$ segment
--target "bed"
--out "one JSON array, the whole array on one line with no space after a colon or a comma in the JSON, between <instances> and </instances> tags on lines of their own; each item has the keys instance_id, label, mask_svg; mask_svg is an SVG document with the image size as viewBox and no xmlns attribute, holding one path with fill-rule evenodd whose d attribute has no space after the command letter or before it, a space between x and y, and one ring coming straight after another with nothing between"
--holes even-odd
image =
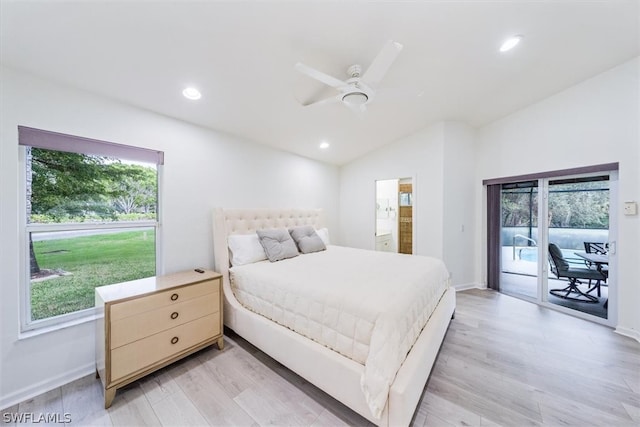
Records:
<instances>
[{"instance_id":1,"label":"bed","mask_svg":"<svg viewBox=\"0 0 640 427\"><path fill-rule=\"evenodd\" d=\"M455 291L448 286L448 274L440 261L427 258L360 250L329 245L324 250L277 262L262 261L240 266L231 266L229 244L233 238L254 236L258 230L310 226L319 231L325 227L322 210L282 209L215 209L213 230L215 267L223 276L225 325L258 348L376 425L404 426L410 423L455 309ZM363 281L353 280L353 288L363 288L378 280L382 292L387 288L394 291L376 296L372 293L355 307L355 321L348 323L356 339L333 329L331 324L318 326L313 317L314 307L321 303L326 317L337 306L348 304L337 298L329 283L337 283L359 274L354 265L365 267L362 271ZM407 324L405 332L389 335L389 330L398 330L398 323L385 323L378 319L388 317L390 322L397 320L390 314L375 316L375 306L383 306L385 301L393 301L390 312L408 311L415 314L411 319L400 321ZM433 294L417 298L404 295L426 278L434 283L433 289L421 292ZM288 293L291 288L302 294L293 297L292 310L312 313L303 318L280 310L292 299ZM277 311L266 300L270 294L283 295L275 304ZM434 274L412 278L411 271L422 272L433 268ZM393 266L396 258L400 264L391 272L385 272L381 265ZM338 259L352 260L343 266L338 265ZM397 308L406 303L415 305L405 310ZM252 280L258 283L253 289L248 285ZM322 341L322 336L329 337L327 342ZM426 317L421 306L428 310Z\"/></svg>"}]
</instances>

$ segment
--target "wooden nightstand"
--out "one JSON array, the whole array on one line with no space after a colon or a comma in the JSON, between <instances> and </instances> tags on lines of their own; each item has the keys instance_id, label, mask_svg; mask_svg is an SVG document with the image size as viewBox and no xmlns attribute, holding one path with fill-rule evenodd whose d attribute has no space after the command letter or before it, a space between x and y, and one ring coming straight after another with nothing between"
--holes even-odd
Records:
<instances>
[{"instance_id":1,"label":"wooden nightstand","mask_svg":"<svg viewBox=\"0 0 640 427\"><path fill-rule=\"evenodd\" d=\"M102 382L105 394L105 408L110 407L117 389L173 362L214 343L223 350L222 276L218 273L206 270L201 273L192 270L174 274L143 279L95 288L95 306L102 315L96 322L96 371Z\"/></svg>"}]
</instances>

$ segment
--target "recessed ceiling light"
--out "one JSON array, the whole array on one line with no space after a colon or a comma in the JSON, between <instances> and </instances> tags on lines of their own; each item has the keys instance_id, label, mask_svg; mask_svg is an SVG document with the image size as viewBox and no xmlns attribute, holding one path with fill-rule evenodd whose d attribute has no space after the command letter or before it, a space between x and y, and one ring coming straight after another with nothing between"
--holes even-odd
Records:
<instances>
[{"instance_id":1,"label":"recessed ceiling light","mask_svg":"<svg viewBox=\"0 0 640 427\"><path fill-rule=\"evenodd\" d=\"M319 148L321 149L325 149L329 148L330 144L328 142L324 141L320 143Z\"/></svg>"},{"instance_id":2,"label":"recessed ceiling light","mask_svg":"<svg viewBox=\"0 0 640 427\"><path fill-rule=\"evenodd\" d=\"M193 87L187 87L182 92L184 96L188 99L192 100L196 100L200 99L202 95L201 94L198 89L197 89Z\"/></svg>"},{"instance_id":3,"label":"recessed ceiling light","mask_svg":"<svg viewBox=\"0 0 640 427\"><path fill-rule=\"evenodd\" d=\"M520 42L523 37L524 36L518 35L517 35L508 39L502 44L500 48L500 52L506 52L512 49Z\"/></svg>"}]
</instances>

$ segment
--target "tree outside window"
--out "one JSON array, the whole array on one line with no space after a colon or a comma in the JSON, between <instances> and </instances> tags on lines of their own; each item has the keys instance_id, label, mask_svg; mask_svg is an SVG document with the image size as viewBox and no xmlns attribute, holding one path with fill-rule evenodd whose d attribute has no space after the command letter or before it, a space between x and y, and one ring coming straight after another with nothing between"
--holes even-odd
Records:
<instances>
[{"instance_id":1,"label":"tree outside window","mask_svg":"<svg viewBox=\"0 0 640 427\"><path fill-rule=\"evenodd\" d=\"M28 323L90 309L94 304L94 287L152 276L156 274L156 247L158 176L156 164L129 162L118 158L27 147L26 152L27 180L26 184L27 228L29 251Z\"/></svg>"}]
</instances>

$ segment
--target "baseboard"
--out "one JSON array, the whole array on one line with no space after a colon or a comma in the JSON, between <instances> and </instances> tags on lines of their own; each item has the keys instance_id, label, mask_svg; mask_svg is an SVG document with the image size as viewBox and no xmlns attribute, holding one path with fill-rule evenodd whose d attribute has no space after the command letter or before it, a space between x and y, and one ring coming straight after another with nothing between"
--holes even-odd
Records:
<instances>
[{"instance_id":1,"label":"baseboard","mask_svg":"<svg viewBox=\"0 0 640 427\"><path fill-rule=\"evenodd\" d=\"M0 408L5 409L24 401L32 398L51 390L69 383L85 376L95 373L95 363L88 364L77 368L60 375L26 387L4 396L0 397Z\"/></svg>"},{"instance_id":2,"label":"baseboard","mask_svg":"<svg viewBox=\"0 0 640 427\"><path fill-rule=\"evenodd\" d=\"M483 284L479 283L465 283L467 284L462 284L452 285L452 286L456 291L457 292L470 289L484 289L486 288Z\"/></svg>"},{"instance_id":3,"label":"baseboard","mask_svg":"<svg viewBox=\"0 0 640 427\"><path fill-rule=\"evenodd\" d=\"M636 341L640 342L640 331L622 327L616 327L615 332L621 335L629 337L636 340Z\"/></svg>"}]
</instances>

